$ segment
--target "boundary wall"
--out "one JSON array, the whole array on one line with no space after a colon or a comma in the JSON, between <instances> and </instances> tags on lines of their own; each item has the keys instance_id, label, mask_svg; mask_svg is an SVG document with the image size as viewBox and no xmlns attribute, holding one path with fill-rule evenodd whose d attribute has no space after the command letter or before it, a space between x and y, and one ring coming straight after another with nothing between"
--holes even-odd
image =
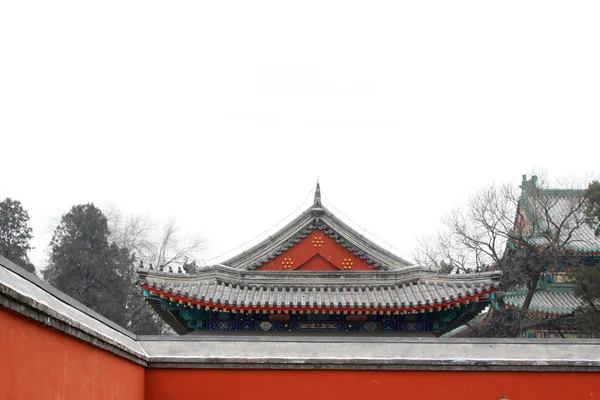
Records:
<instances>
[{"instance_id":1,"label":"boundary wall","mask_svg":"<svg viewBox=\"0 0 600 400\"><path fill-rule=\"evenodd\" d=\"M283 396L287 399L441 398L450 399L561 399L600 398L600 340L592 339L473 339L315 336L242 336L238 335L136 336L67 296L1 256L0 259L0 399L56 398L61 399L160 399L187 396L220 399L265 399Z\"/></svg>"}]
</instances>

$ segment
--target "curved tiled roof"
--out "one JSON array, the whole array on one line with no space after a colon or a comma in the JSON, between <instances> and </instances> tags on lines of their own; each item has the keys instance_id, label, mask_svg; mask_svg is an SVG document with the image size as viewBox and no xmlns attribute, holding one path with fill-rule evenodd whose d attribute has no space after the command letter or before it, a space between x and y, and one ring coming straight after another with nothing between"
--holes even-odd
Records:
<instances>
[{"instance_id":1,"label":"curved tiled roof","mask_svg":"<svg viewBox=\"0 0 600 400\"><path fill-rule=\"evenodd\" d=\"M392 271L388 272L315 272L303 273L298 271L249 273L222 266L214 266L199 270L195 273L188 275L139 270L140 284L146 289L167 296L176 297L182 301L238 308L301 308L402 309L440 307L486 295L495 288L498 273L490 273L440 276L419 267L413 267L411 272Z\"/></svg>"},{"instance_id":2,"label":"curved tiled roof","mask_svg":"<svg viewBox=\"0 0 600 400\"><path fill-rule=\"evenodd\" d=\"M494 272L454 275L448 275L412 264L369 240L343 222L321 204L319 187L317 186L314 205L267 239L221 264L198 268L191 264L184 265L185 274L143 269L137 271L148 302L180 334L190 330L175 311L168 308L202 308L207 311L230 315L240 311L254 313L305 313L336 314L343 313L388 314L438 312L452 308L447 322L435 329L452 329L456 323L461 323L490 302L489 294L495 290L501 273ZM329 245L341 246L344 254L350 252L366 263L363 270L313 270L308 269L274 270L259 267L285 252L315 230L319 230L334 241L326 240ZM292 251L302 251L302 243Z\"/></svg>"},{"instance_id":3,"label":"curved tiled roof","mask_svg":"<svg viewBox=\"0 0 600 400\"><path fill-rule=\"evenodd\" d=\"M523 233L531 235L527 242L539 246L547 246L552 242L565 249L583 253L600 254L600 237L596 236L593 228L587 223L586 214L585 189L544 189L536 186L536 179L532 178L531 182L524 180L522 186L523 190L520 202L523 214L527 222L527 226Z\"/></svg>"},{"instance_id":4,"label":"curved tiled roof","mask_svg":"<svg viewBox=\"0 0 600 400\"><path fill-rule=\"evenodd\" d=\"M560 290L562 291L539 291L534 294L529 309L535 311L555 315L567 315L573 313L578 307L582 305L581 300L576 297L572 291ZM505 297L504 300L507 305L514 308L522 308L527 292L521 291L519 292L508 292Z\"/></svg>"}]
</instances>

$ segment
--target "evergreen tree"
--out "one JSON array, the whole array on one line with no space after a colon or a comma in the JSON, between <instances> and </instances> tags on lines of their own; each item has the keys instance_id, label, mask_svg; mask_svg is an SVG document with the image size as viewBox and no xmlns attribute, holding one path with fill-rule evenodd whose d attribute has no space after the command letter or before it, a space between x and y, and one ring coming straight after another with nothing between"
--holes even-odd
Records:
<instances>
[{"instance_id":1,"label":"evergreen tree","mask_svg":"<svg viewBox=\"0 0 600 400\"><path fill-rule=\"evenodd\" d=\"M584 332L590 332L596 337L600 337L600 267L594 267L587 266L578 268L575 274L575 294L582 300L583 305L577 309L575 315L578 329Z\"/></svg>"},{"instance_id":2,"label":"evergreen tree","mask_svg":"<svg viewBox=\"0 0 600 400\"><path fill-rule=\"evenodd\" d=\"M578 328L585 332L590 332L596 337L600 336L600 266L586 266L578 269L575 276L576 282L576 295L582 300L583 304L576 312L576 317ZM587 210L588 222L594 230L596 236L600 236L600 182L596 181L589 185L588 189L585 194L587 202Z\"/></svg>"},{"instance_id":3,"label":"evergreen tree","mask_svg":"<svg viewBox=\"0 0 600 400\"><path fill-rule=\"evenodd\" d=\"M101 210L92 204L73 206L70 211L62 216L60 223L56 228L51 241L49 264L43 275L50 284L127 329L131 317L128 311L130 307L133 290L133 258L127 250L109 242L108 222Z\"/></svg>"},{"instance_id":4,"label":"evergreen tree","mask_svg":"<svg viewBox=\"0 0 600 400\"><path fill-rule=\"evenodd\" d=\"M594 181L589 185L585 195L587 200L587 209L588 223L591 225L595 232L596 236L600 236L600 181Z\"/></svg>"},{"instance_id":5,"label":"evergreen tree","mask_svg":"<svg viewBox=\"0 0 600 400\"><path fill-rule=\"evenodd\" d=\"M30 272L35 273L35 268L29 259L27 253L31 250L30 241L32 238L32 230L28 225L29 217L27 212L18 200L14 200L7 198L0 203L0 254L28 270Z\"/></svg>"}]
</instances>

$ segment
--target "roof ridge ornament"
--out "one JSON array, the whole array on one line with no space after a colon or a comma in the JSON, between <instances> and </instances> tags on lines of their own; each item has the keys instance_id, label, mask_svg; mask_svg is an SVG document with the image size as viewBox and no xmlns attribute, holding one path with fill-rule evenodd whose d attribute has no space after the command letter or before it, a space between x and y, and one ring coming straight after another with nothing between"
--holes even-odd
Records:
<instances>
[{"instance_id":1,"label":"roof ridge ornament","mask_svg":"<svg viewBox=\"0 0 600 400\"><path fill-rule=\"evenodd\" d=\"M314 202L311 208L312 215L313 214L317 216L321 215L324 211L322 207L321 199L321 195L320 184L318 180L317 178L317 183L315 191Z\"/></svg>"},{"instance_id":2,"label":"roof ridge ornament","mask_svg":"<svg viewBox=\"0 0 600 400\"><path fill-rule=\"evenodd\" d=\"M537 184L538 180L538 176L536 175L531 176L531 180L527 180L527 175L523 174L525 175L522 175L522 182L520 186L520 188L524 190L530 188L534 189L538 189L538 185Z\"/></svg>"},{"instance_id":3,"label":"roof ridge ornament","mask_svg":"<svg viewBox=\"0 0 600 400\"><path fill-rule=\"evenodd\" d=\"M317 204L321 205L321 197L320 184L317 178L317 182L314 199L314 203L315 205Z\"/></svg>"}]
</instances>

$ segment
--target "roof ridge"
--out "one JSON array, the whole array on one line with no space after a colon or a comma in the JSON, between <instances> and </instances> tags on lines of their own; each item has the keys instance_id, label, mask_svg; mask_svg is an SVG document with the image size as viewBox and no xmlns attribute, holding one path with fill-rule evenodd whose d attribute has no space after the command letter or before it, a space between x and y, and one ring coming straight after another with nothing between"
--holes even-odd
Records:
<instances>
[{"instance_id":1,"label":"roof ridge","mask_svg":"<svg viewBox=\"0 0 600 400\"><path fill-rule=\"evenodd\" d=\"M377 269L397 269L411 266L412 263L385 249L358 232L317 201L301 214L276 232L242 253L222 262L226 265L241 269L254 269L287 250L316 229L324 230L329 236L343 242L342 246L360 257Z\"/></svg>"},{"instance_id":2,"label":"roof ridge","mask_svg":"<svg viewBox=\"0 0 600 400\"><path fill-rule=\"evenodd\" d=\"M550 188L539 188L539 195L550 196L582 196L585 192L586 189L570 189Z\"/></svg>"}]
</instances>

